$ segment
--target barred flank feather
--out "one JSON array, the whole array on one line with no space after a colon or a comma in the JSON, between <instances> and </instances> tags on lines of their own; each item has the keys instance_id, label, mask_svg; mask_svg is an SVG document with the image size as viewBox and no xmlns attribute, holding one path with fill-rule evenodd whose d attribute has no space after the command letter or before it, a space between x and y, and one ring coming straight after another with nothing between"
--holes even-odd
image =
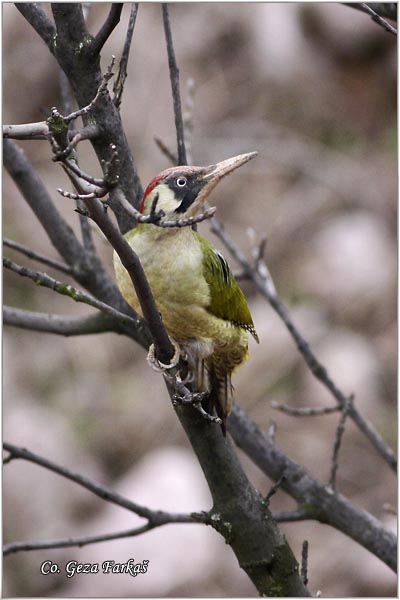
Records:
<instances>
[{"instance_id":1,"label":"barred flank feather","mask_svg":"<svg viewBox=\"0 0 400 600\"><path fill-rule=\"evenodd\" d=\"M215 414L220 417L222 422L221 427L224 437L226 434L226 419L230 412L232 400L231 383L231 378L229 373L225 373L224 378L218 377L213 365L208 370L209 388L208 409L211 414Z\"/></svg>"},{"instance_id":2,"label":"barred flank feather","mask_svg":"<svg viewBox=\"0 0 400 600\"><path fill-rule=\"evenodd\" d=\"M221 418L222 422L221 428L225 437L226 433L226 419L231 412L233 400L233 388L231 382L231 374L234 367L243 361L243 353L239 356L233 357L231 353L229 355L225 354L219 354L215 351L211 356L207 358L205 362L208 378L208 390L209 394L208 409L211 414L215 414ZM228 356L230 360L227 362Z\"/></svg>"}]
</instances>

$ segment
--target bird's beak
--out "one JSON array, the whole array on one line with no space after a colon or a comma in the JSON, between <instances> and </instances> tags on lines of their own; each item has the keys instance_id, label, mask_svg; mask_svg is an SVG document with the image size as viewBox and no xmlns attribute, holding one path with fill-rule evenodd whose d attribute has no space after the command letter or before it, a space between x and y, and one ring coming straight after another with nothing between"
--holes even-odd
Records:
<instances>
[{"instance_id":1,"label":"bird's beak","mask_svg":"<svg viewBox=\"0 0 400 600\"><path fill-rule=\"evenodd\" d=\"M255 157L258 153L255 151L248 153L239 155L201 169L200 179L203 184L201 191L194 202L191 206L186 216L191 216L199 212L206 199L217 184L222 178Z\"/></svg>"},{"instance_id":2,"label":"bird's beak","mask_svg":"<svg viewBox=\"0 0 400 600\"><path fill-rule=\"evenodd\" d=\"M258 153L254 151L249 153L243 154L227 159L216 164L205 168L208 171L203 178L204 181L213 181L216 185L223 177L255 157Z\"/></svg>"}]
</instances>

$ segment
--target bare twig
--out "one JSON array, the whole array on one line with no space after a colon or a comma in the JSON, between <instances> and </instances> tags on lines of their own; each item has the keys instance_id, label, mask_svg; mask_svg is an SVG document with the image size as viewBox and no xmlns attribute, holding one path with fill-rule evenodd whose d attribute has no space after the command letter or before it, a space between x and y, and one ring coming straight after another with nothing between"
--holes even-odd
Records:
<instances>
[{"instance_id":1,"label":"bare twig","mask_svg":"<svg viewBox=\"0 0 400 600\"><path fill-rule=\"evenodd\" d=\"M87 253L91 260L97 255L96 248L93 240L92 231L92 225L83 213L84 213L85 209L83 204L80 200L76 200L76 212L78 213L83 244Z\"/></svg>"},{"instance_id":2,"label":"bare twig","mask_svg":"<svg viewBox=\"0 0 400 600\"><path fill-rule=\"evenodd\" d=\"M193 164L192 142L193 134L193 121L194 99L194 92L195 86L193 78L189 78L186 83L186 104L185 111L183 114L183 124L185 140L186 157L188 164Z\"/></svg>"},{"instance_id":3,"label":"bare twig","mask_svg":"<svg viewBox=\"0 0 400 600\"><path fill-rule=\"evenodd\" d=\"M277 522L296 522L306 520L311 520L309 519L315 520L315 514L312 510L306 509L297 509L299 510L287 511L273 512L272 515L273 519Z\"/></svg>"},{"instance_id":4,"label":"bare twig","mask_svg":"<svg viewBox=\"0 0 400 600\"><path fill-rule=\"evenodd\" d=\"M102 499L122 507L144 518L149 519L153 516L153 511L128 499L123 497L113 490L105 486L95 482L84 476L74 472L32 452L25 448L23 448L4 442L3 445L4 450L8 452L7 462L18 459L22 459L36 464L62 476L74 482L83 487Z\"/></svg>"},{"instance_id":5,"label":"bare twig","mask_svg":"<svg viewBox=\"0 0 400 600\"><path fill-rule=\"evenodd\" d=\"M338 405L326 407L292 407L288 405L283 405L277 402L273 401L271 403L271 407L282 412L292 416L300 417L319 416L329 414L340 411L342 409Z\"/></svg>"},{"instance_id":6,"label":"bare twig","mask_svg":"<svg viewBox=\"0 0 400 600\"><path fill-rule=\"evenodd\" d=\"M98 89L96 94L89 104L79 110L75 111L64 117L64 120L68 123L73 120L79 117L87 114L91 111L102 94L106 93L107 89L108 81L112 78L114 74L112 70L115 64L115 57L116 56L112 55L111 61L107 68L106 72L103 74L102 81Z\"/></svg>"},{"instance_id":7,"label":"bare twig","mask_svg":"<svg viewBox=\"0 0 400 600\"><path fill-rule=\"evenodd\" d=\"M283 473L281 476L271 487L265 498L265 502L268 506L270 500L276 493L281 486L285 479L285 475Z\"/></svg>"},{"instance_id":8,"label":"bare twig","mask_svg":"<svg viewBox=\"0 0 400 600\"><path fill-rule=\"evenodd\" d=\"M301 570L300 574L302 579L305 586L307 586L308 582L308 552L309 544L307 540L304 540L302 546Z\"/></svg>"},{"instance_id":9,"label":"bare twig","mask_svg":"<svg viewBox=\"0 0 400 600\"><path fill-rule=\"evenodd\" d=\"M6 139L10 138L11 139L28 140L33 139L42 140L46 139L49 131L48 126L46 121L41 121L43 122L38 122L22 124L3 125L3 137Z\"/></svg>"},{"instance_id":10,"label":"bare twig","mask_svg":"<svg viewBox=\"0 0 400 600\"><path fill-rule=\"evenodd\" d=\"M185 145L185 139L182 115L181 102L179 86L179 70L176 62L175 53L173 45L172 35L170 23L168 5L164 2L162 6L164 29L167 47L168 61L172 92L175 120L175 124L177 137L178 165L186 165L187 161Z\"/></svg>"},{"instance_id":11,"label":"bare twig","mask_svg":"<svg viewBox=\"0 0 400 600\"><path fill-rule=\"evenodd\" d=\"M175 221L174 220L170 221L161 221L159 224L160 227L170 228L175 227L184 227L191 226L213 217L216 211L216 207L209 207L201 213L192 217L184 219L179 219Z\"/></svg>"},{"instance_id":12,"label":"bare twig","mask_svg":"<svg viewBox=\"0 0 400 600\"><path fill-rule=\"evenodd\" d=\"M157 211L157 204L158 198L156 194L150 213L146 216L129 204L123 194L122 190L117 189L115 195L119 202L130 215L134 218L136 222L152 224L162 228L178 228L187 227L211 218L215 215L216 207L210 207L199 214L185 219L163 220L165 214L163 210ZM62 196L73 199L89 200L93 198L101 198L106 196L109 190L105 188L96 188L89 192L84 194L79 194L68 192L59 188L57 190ZM80 168L72 170L77 176ZM89 182L87 177L85 181Z\"/></svg>"},{"instance_id":13,"label":"bare twig","mask_svg":"<svg viewBox=\"0 0 400 600\"><path fill-rule=\"evenodd\" d=\"M79 242L70 226L65 222L56 208L45 186L32 166L27 160L22 150L11 140L4 140L3 147L3 156L5 167L41 223L54 246L69 265L80 265L85 255L83 246Z\"/></svg>"},{"instance_id":14,"label":"bare twig","mask_svg":"<svg viewBox=\"0 0 400 600\"><path fill-rule=\"evenodd\" d=\"M76 166L82 178L89 177L81 171L75 161L76 153L74 151L80 141L87 139L93 139L99 135L99 128L95 125L90 125L81 129L71 137L72 121L68 123L68 136L69 142L65 148L52 157L54 161L70 157L73 159L68 161L72 169ZM81 200L77 200L77 211L79 214L79 220L83 244L90 263L96 255L96 249L93 240L90 223L80 212L82 208ZM68 114L72 113L73 99L71 86L67 77L63 70L59 68L60 89L63 107L63 113ZM96 180L95 178L90 178L90 183L96 184L98 181L102 183L102 180ZM86 19L85 11L84 16Z\"/></svg>"},{"instance_id":15,"label":"bare twig","mask_svg":"<svg viewBox=\"0 0 400 600\"><path fill-rule=\"evenodd\" d=\"M338 457L342 439L344 432L345 426L345 422L348 415L348 412L352 402L352 398L351 397L342 409L342 413L336 430L335 439L332 458L331 463L331 471L329 481L329 486L334 492L336 489L336 477L338 466Z\"/></svg>"},{"instance_id":16,"label":"bare twig","mask_svg":"<svg viewBox=\"0 0 400 600\"><path fill-rule=\"evenodd\" d=\"M62 160L68 157L76 147L78 143L84 140L92 140L99 136L99 128L95 125L89 125L77 131L72 132L72 130L68 133L72 133L73 137L67 146L63 150L59 150L53 157L52 160L55 162Z\"/></svg>"},{"instance_id":17,"label":"bare twig","mask_svg":"<svg viewBox=\"0 0 400 600\"><path fill-rule=\"evenodd\" d=\"M83 172L78 165L74 160L69 160L64 157L63 161L65 166L76 174L76 175L92 185L101 188L106 188L107 184L103 178L96 178L89 175ZM58 156L56 160L59 160Z\"/></svg>"},{"instance_id":18,"label":"bare twig","mask_svg":"<svg viewBox=\"0 0 400 600\"><path fill-rule=\"evenodd\" d=\"M381 522L368 512L355 506L345 497L339 493L334 494L328 486L315 478L300 465L285 455L276 444L271 442L268 436L260 430L243 409L234 401L232 412L227 421L227 427L237 444L270 479L277 481L284 472L285 478L281 485L282 489L296 500L301 511L303 506L307 511L307 516L302 517L316 520L330 525L356 541L387 564L393 570L397 570L397 542L396 535L385 529Z\"/></svg>"},{"instance_id":19,"label":"bare twig","mask_svg":"<svg viewBox=\"0 0 400 600\"><path fill-rule=\"evenodd\" d=\"M178 163L178 158L167 146L161 139L156 136L154 136L154 140L157 145L163 154L165 155L172 165L177 165Z\"/></svg>"},{"instance_id":20,"label":"bare twig","mask_svg":"<svg viewBox=\"0 0 400 600\"><path fill-rule=\"evenodd\" d=\"M126 209L134 218L138 223L150 223L162 228L172 228L176 227L178 228L192 226L192 225L203 221L209 219L214 216L217 207L210 207L199 214L189 218L172 220L162 220L165 215L164 210L157 211L158 194L155 195L149 215L144 215L139 211L129 205L123 197L119 194L119 199Z\"/></svg>"},{"instance_id":21,"label":"bare twig","mask_svg":"<svg viewBox=\"0 0 400 600\"><path fill-rule=\"evenodd\" d=\"M115 504L155 523L161 522L165 519L173 518L175 522L207 522L206 515L202 520L198 514L196 517L178 513L167 513L159 510L155 511L148 508L122 496L110 488L106 486L93 481L89 478L68 469L34 453L25 448L22 448L4 441L3 446L5 451L9 452L9 459L23 459L43 467L68 479L83 487L105 501Z\"/></svg>"},{"instance_id":22,"label":"bare twig","mask_svg":"<svg viewBox=\"0 0 400 600\"><path fill-rule=\"evenodd\" d=\"M397 30L378 14L369 4L361 2L362 3L343 3L347 6L361 11L369 15L373 21L379 25L386 31L396 36L397 36Z\"/></svg>"},{"instance_id":23,"label":"bare twig","mask_svg":"<svg viewBox=\"0 0 400 600\"><path fill-rule=\"evenodd\" d=\"M56 280L45 273L32 270L17 264L7 258L3 257L3 265L10 270L24 277L27 277L39 285L50 289L71 298L75 301L87 304L110 316L115 318L125 323L130 323L135 327L140 326L141 322L139 316L135 319L130 317L87 293L77 289L70 285Z\"/></svg>"},{"instance_id":24,"label":"bare twig","mask_svg":"<svg viewBox=\"0 0 400 600\"><path fill-rule=\"evenodd\" d=\"M113 102L117 108L121 105L122 97L125 81L127 77L127 68L131 44L134 29L139 5L139 3L132 3L127 32L124 45L122 56L120 61L118 74L114 83L113 89L114 95Z\"/></svg>"},{"instance_id":25,"label":"bare twig","mask_svg":"<svg viewBox=\"0 0 400 600\"><path fill-rule=\"evenodd\" d=\"M146 525L129 530L108 534L104 534L89 536L75 537L71 537L53 540L44 541L20 542L15 542L3 545L3 556L14 554L18 552L61 548L77 546L82 547L86 545L123 538L136 536L151 530L158 526L148 523Z\"/></svg>"},{"instance_id":26,"label":"bare twig","mask_svg":"<svg viewBox=\"0 0 400 600\"><path fill-rule=\"evenodd\" d=\"M57 187L57 192L64 197L75 200L88 200L98 198L103 198L108 194L109 190L106 188L94 187L93 191L86 194L79 194L67 191Z\"/></svg>"},{"instance_id":27,"label":"bare twig","mask_svg":"<svg viewBox=\"0 0 400 600\"><path fill-rule=\"evenodd\" d=\"M77 281L103 301L128 314L134 314L122 298L118 288L97 257L88 255L83 245L78 241L73 230L65 221L55 206L44 184L31 164L27 160L24 154L13 140L3 140L3 160L7 170L29 205L39 220L53 245L66 262L73 268L74 277Z\"/></svg>"},{"instance_id":28,"label":"bare twig","mask_svg":"<svg viewBox=\"0 0 400 600\"><path fill-rule=\"evenodd\" d=\"M105 43L115 28L118 24L120 20L121 12L123 7L123 3L112 3L109 13L106 20L92 41L90 45L90 51L93 56L97 56L101 51Z\"/></svg>"},{"instance_id":29,"label":"bare twig","mask_svg":"<svg viewBox=\"0 0 400 600\"><path fill-rule=\"evenodd\" d=\"M155 212L152 211L149 215L143 215L138 211L134 210L137 214L137 221L141 223L150 223L162 228L178 228L187 227L205 220L209 219L214 216L216 209L215 207L210 207L201 213L192 217L183 219L169 220L161 220L164 215L163 211Z\"/></svg>"},{"instance_id":30,"label":"bare twig","mask_svg":"<svg viewBox=\"0 0 400 600\"><path fill-rule=\"evenodd\" d=\"M136 324L131 321L129 317L121 315L120 319L110 317L101 312L81 317L65 315L59 315L30 311L8 306L3 306L3 324L33 331L37 331L69 337L73 336L93 334L111 331L118 333L122 333L136 340L137 336L133 335L134 328L131 326Z\"/></svg>"},{"instance_id":31,"label":"bare twig","mask_svg":"<svg viewBox=\"0 0 400 600\"><path fill-rule=\"evenodd\" d=\"M279 297L271 275L264 261L260 261L257 272L244 255L232 241L219 221L215 217L212 221L212 230L225 245L244 270L255 283L261 294L266 298L285 324L305 362L315 377L327 388L337 401L341 410L349 399L338 387L331 378L326 368L317 358L310 348L308 343L294 324L287 308ZM364 434L393 470L397 471L397 460L395 454L371 424L355 407L353 402L347 411L349 416Z\"/></svg>"},{"instance_id":32,"label":"bare twig","mask_svg":"<svg viewBox=\"0 0 400 600\"><path fill-rule=\"evenodd\" d=\"M76 545L80 546L85 544L138 535L153 528L169 523L209 523L208 513L186 514L152 510L142 505L136 503L122 496L110 488L95 482L84 476L59 465L26 449L4 442L3 447L9 454L3 461L4 465L16 459L26 460L45 468L66 478L78 484L102 499L126 509L148 520L147 524L141 527L121 532L99 536L91 536L83 538L72 538L42 542L19 542L4 546L4 555L24 550L30 550L71 546Z\"/></svg>"},{"instance_id":33,"label":"bare twig","mask_svg":"<svg viewBox=\"0 0 400 600\"><path fill-rule=\"evenodd\" d=\"M264 259L267 241L267 237L263 237L260 241L258 245L255 250L254 263L254 267L256 271L259 269L261 263Z\"/></svg>"},{"instance_id":34,"label":"bare twig","mask_svg":"<svg viewBox=\"0 0 400 600\"><path fill-rule=\"evenodd\" d=\"M73 275L73 270L70 266L55 260L42 255L32 250L24 245L17 242L4 237L3 242L5 246L17 251L30 258L60 271L68 275Z\"/></svg>"}]
</instances>

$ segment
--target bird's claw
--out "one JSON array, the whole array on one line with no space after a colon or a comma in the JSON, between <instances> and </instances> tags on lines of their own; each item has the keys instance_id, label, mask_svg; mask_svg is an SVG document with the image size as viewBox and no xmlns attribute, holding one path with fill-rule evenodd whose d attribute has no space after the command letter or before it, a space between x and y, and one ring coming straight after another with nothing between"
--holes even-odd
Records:
<instances>
[{"instance_id":1,"label":"bird's claw","mask_svg":"<svg viewBox=\"0 0 400 600\"><path fill-rule=\"evenodd\" d=\"M179 346L174 340L170 339L171 343L174 348L174 354L169 364L165 364L160 361L156 358L154 344L150 345L148 353L146 359L148 363L153 370L157 372L164 372L177 366L179 362L181 354L181 351Z\"/></svg>"},{"instance_id":2,"label":"bird's claw","mask_svg":"<svg viewBox=\"0 0 400 600\"><path fill-rule=\"evenodd\" d=\"M172 397L172 401L174 406L181 405L191 405L200 404L207 399L209 395L208 392L195 392L188 395L184 395L174 394ZM179 378L179 383L183 383L182 382Z\"/></svg>"}]
</instances>

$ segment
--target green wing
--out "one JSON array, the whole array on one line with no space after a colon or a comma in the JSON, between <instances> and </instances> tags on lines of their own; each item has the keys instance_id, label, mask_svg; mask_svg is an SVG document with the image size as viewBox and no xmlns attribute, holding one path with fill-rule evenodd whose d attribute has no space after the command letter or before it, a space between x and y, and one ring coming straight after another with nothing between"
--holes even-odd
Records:
<instances>
[{"instance_id":1,"label":"green wing","mask_svg":"<svg viewBox=\"0 0 400 600\"><path fill-rule=\"evenodd\" d=\"M230 269L229 265L221 253L213 247L209 241L198 233L197 235L203 251L203 274L210 288L211 300L208 309L212 314L218 317L231 322L249 331L258 342L258 337L254 327L253 321L244 295Z\"/></svg>"}]
</instances>

